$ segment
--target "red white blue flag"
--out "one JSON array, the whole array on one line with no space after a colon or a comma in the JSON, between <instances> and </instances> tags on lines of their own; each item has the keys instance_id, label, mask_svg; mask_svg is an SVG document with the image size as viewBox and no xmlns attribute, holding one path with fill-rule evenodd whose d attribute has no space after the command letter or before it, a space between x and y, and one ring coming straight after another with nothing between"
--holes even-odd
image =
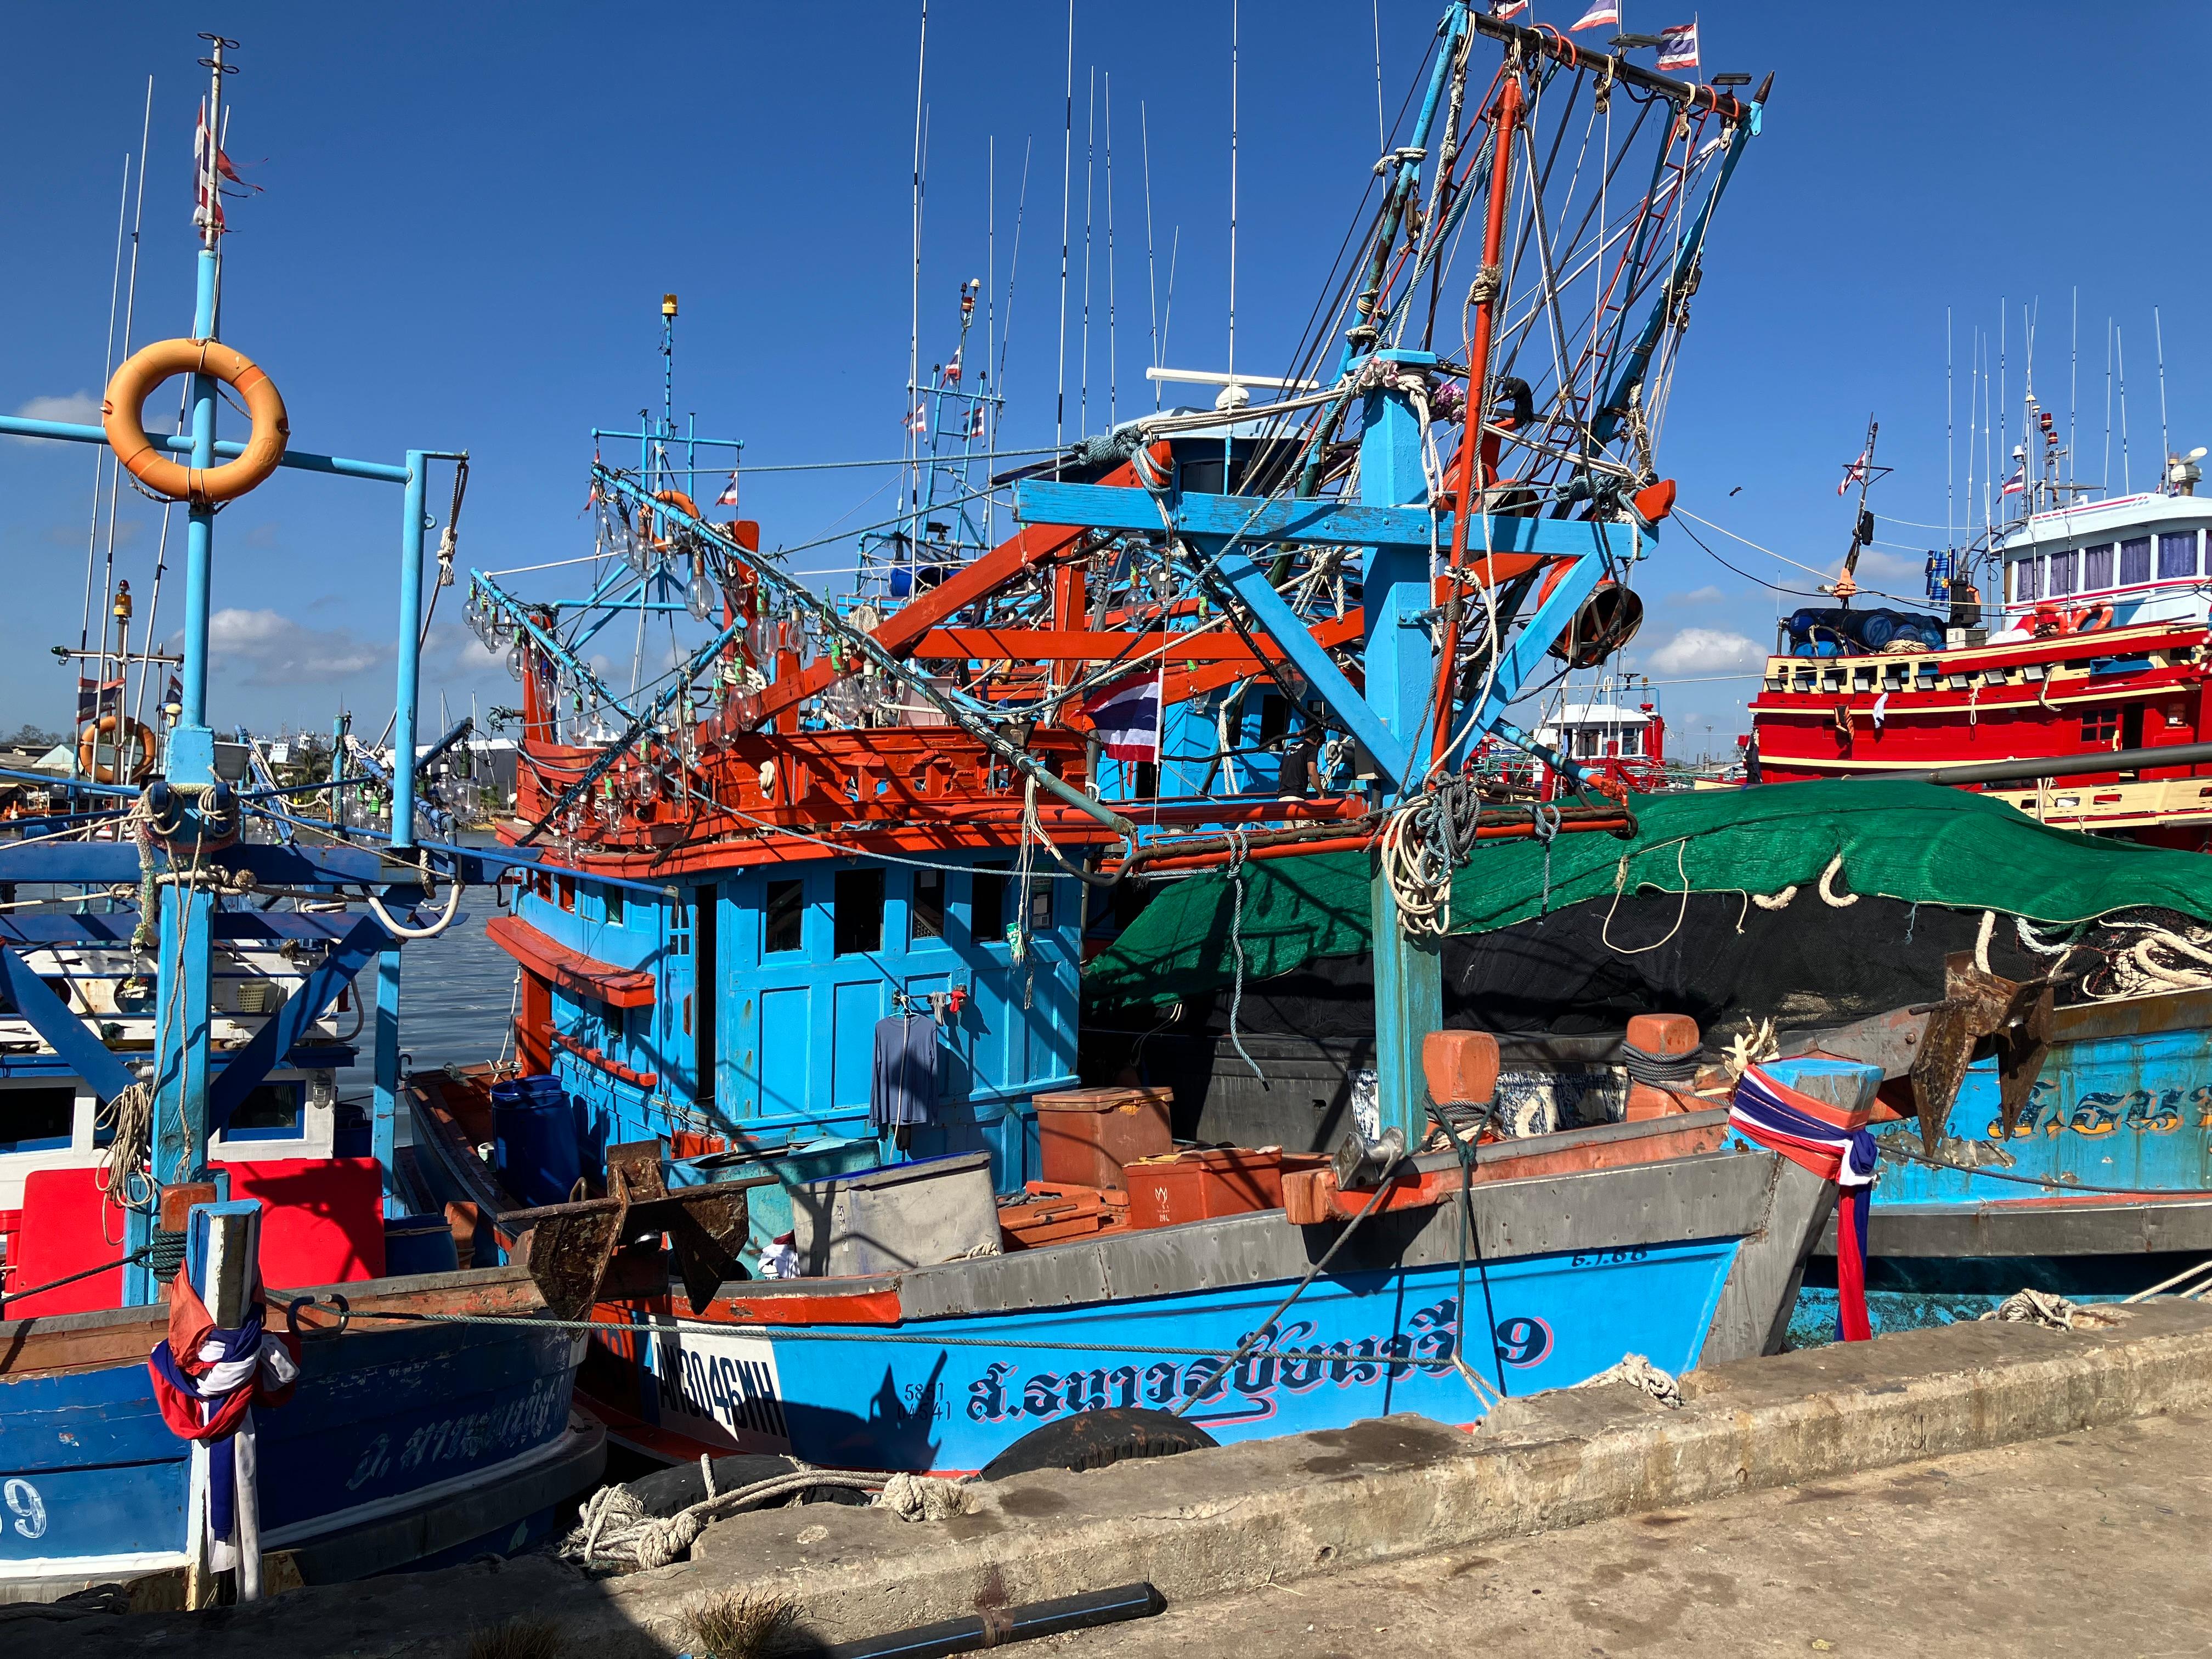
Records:
<instances>
[{"instance_id":1,"label":"red white blue flag","mask_svg":"<svg viewBox=\"0 0 2212 1659\"><path fill-rule=\"evenodd\" d=\"M969 429L969 437L978 438L986 436L987 416L985 407L980 404L973 410Z\"/></svg>"},{"instance_id":2,"label":"red white blue flag","mask_svg":"<svg viewBox=\"0 0 2212 1659\"><path fill-rule=\"evenodd\" d=\"M738 505L738 473L733 470L726 484L716 499L715 505L732 507Z\"/></svg>"},{"instance_id":3,"label":"red white blue flag","mask_svg":"<svg viewBox=\"0 0 2212 1659\"><path fill-rule=\"evenodd\" d=\"M928 425L926 405L918 404L907 419L905 425L908 431L918 434L927 434Z\"/></svg>"},{"instance_id":4,"label":"red white blue flag","mask_svg":"<svg viewBox=\"0 0 2212 1659\"><path fill-rule=\"evenodd\" d=\"M1571 26L1571 31L1578 31L1602 25L1619 26L1620 7L1617 0L1595 0L1589 9L1581 19Z\"/></svg>"},{"instance_id":5,"label":"red white blue flag","mask_svg":"<svg viewBox=\"0 0 2212 1659\"><path fill-rule=\"evenodd\" d=\"M1870 457L1863 451L1861 456L1845 466L1844 476L1838 484L1837 492L1839 496L1844 495L1852 484L1864 483L1868 479Z\"/></svg>"},{"instance_id":6,"label":"red white blue flag","mask_svg":"<svg viewBox=\"0 0 2212 1659\"><path fill-rule=\"evenodd\" d=\"M944 375L946 384L957 385L962 378L961 351L957 349L951 359L945 366Z\"/></svg>"},{"instance_id":7,"label":"red white blue flag","mask_svg":"<svg viewBox=\"0 0 2212 1659\"><path fill-rule=\"evenodd\" d=\"M2007 495L2022 492L2025 487L2024 477L2025 464L2023 460L2002 486L2002 494Z\"/></svg>"},{"instance_id":8,"label":"red white blue flag","mask_svg":"<svg viewBox=\"0 0 2212 1659\"><path fill-rule=\"evenodd\" d=\"M1674 26L1662 30L1656 66L1663 70L1694 68L1699 64L1698 24L1694 20L1691 24Z\"/></svg>"},{"instance_id":9,"label":"red white blue flag","mask_svg":"<svg viewBox=\"0 0 2212 1659\"><path fill-rule=\"evenodd\" d=\"M1091 722L1107 754L1116 760L1158 763L1160 757L1164 701L1164 669L1152 674L1126 677L1087 698L1083 710Z\"/></svg>"}]
</instances>

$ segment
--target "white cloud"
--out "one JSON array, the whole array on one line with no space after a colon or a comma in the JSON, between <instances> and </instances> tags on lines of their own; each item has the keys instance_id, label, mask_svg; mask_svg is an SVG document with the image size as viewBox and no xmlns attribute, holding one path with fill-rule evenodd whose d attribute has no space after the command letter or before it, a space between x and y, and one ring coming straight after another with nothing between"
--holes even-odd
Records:
<instances>
[{"instance_id":1,"label":"white cloud","mask_svg":"<svg viewBox=\"0 0 2212 1659\"><path fill-rule=\"evenodd\" d=\"M82 390L64 396L44 396L33 398L13 411L19 416L37 420L83 425L98 425L100 418L100 400L89 392ZM46 440L20 436L14 441L25 443L45 443Z\"/></svg>"},{"instance_id":2,"label":"white cloud","mask_svg":"<svg viewBox=\"0 0 2212 1659\"><path fill-rule=\"evenodd\" d=\"M1649 666L1668 674L1702 674L1757 669L1763 665L1769 653L1752 639L1732 631L1688 627L1652 653Z\"/></svg>"},{"instance_id":3,"label":"white cloud","mask_svg":"<svg viewBox=\"0 0 2212 1659\"><path fill-rule=\"evenodd\" d=\"M389 647L364 641L345 629L311 629L273 610L225 609L216 611L210 619L210 653L216 669L249 685L274 686L331 684L384 664L391 656Z\"/></svg>"},{"instance_id":4,"label":"white cloud","mask_svg":"<svg viewBox=\"0 0 2212 1659\"><path fill-rule=\"evenodd\" d=\"M1728 597L1719 586L1709 584L1687 592L1669 595L1669 599L1678 603L1694 604L1718 602Z\"/></svg>"},{"instance_id":5,"label":"white cloud","mask_svg":"<svg viewBox=\"0 0 2212 1659\"><path fill-rule=\"evenodd\" d=\"M1875 548L1863 549L1857 568L1857 580L1863 584L1882 587L1897 595L1911 598L1925 586L1925 556L1904 556Z\"/></svg>"}]
</instances>

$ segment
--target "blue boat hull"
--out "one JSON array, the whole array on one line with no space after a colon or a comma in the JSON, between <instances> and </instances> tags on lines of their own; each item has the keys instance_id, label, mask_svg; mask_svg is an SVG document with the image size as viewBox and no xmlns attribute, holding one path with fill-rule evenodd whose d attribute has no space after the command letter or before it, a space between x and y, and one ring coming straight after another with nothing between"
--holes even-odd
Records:
<instances>
[{"instance_id":1,"label":"blue boat hull","mask_svg":"<svg viewBox=\"0 0 2212 1659\"><path fill-rule=\"evenodd\" d=\"M731 1286L707 1317L739 1328L641 1331L646 1317L673 1310L665 1300L600 1305L609 1329L586 1361L583 1387L617 1439L669 1460L730 1449L780 1451L827 1466L963 1472L979 1468L1027 1431L1076 1413L1131 1405L1179 1410L1223 1442L1335 1426L1400 1411L1465 1424L1483 1415L1486 1401L1452 1364L1462 1353L1490 1389L1510 1397L1583 1382L1636 1352L1671 1371L1778 1346L1785 1313L1833 1189L1765 1152L1738 1152L1476 1188L1478 1243L1467 1262L1462 1315L1456 1206L1382 1215L1274 1322L1264 1324L1335 1230L1293 1226L1280 1210L856 1280ZM837 1316L839 1297L872 1299L871 1324ZM1225 1356L1256 1334L1262 1348L1223 1376ZM1116 1284L1158 1286L1149 1293L1097 1296Z\"/></svg>"},{"instance_id":2,"label":"blue boat hull","mask_svg":"<svg viewBox=\"0 0 2212 1659\"><path fill-rule=\"evenodd\" d=\"M296 1551L309 1583L409 1566L464 1546L520 1547L543 1534L554 1504L594 1479L605 1455L593 1425L571 1425L571 1397L580 1341L567 1332L445 1323L368 1328L306 1344L300 1386L286 1406L257 1412L264 1549ZM143 1358L84 1368L0 1375L0 1600L42 1599L73 1588L176 1568L184 1563L188 1455L159 1417ZM13 1335L147 1323L143 1309L0 1326L0 1344Z\"/></svg>"},{"instance_id":3,"label":"blue boat hull","mask_svg":"<svg viewBox=\"0 0 2212 1659\"><path fill-rule=\"evenodd\" d=\"M2009 1134L2002 1122L1994 1060L1970 1066L1944 1126L1935 1168L1924 1162L1919 1125L1912 1121L1877 1127L1886 1148L1870 1212L1867 1279L1870 1315L1878 1330L1923 1327L1978 1316L2022 1287L2092 1301L2130 1295L2212 1254L2212 994L2190 992L2059 1010L2045 1066ZM1791 1340L1810 1341L1832 1327L1832 1237L1822 1240Z\"/></svg>"}]
</instances>

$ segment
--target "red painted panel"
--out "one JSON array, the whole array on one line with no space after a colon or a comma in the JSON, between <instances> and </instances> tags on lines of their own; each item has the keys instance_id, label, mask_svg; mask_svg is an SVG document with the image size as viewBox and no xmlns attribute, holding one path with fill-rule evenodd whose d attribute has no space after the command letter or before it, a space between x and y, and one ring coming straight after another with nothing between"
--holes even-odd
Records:
<instances>
[{"instance_id":1,"label":"red painted panel","mask_svg":"<svg viewBox=\"0 0 2212 1659\"><path fill-rule=\"evenodd\" d=\"M264 1206L261 1249L262 1279L272 1289L379 1278L385 1273L382 1171L373 1158L275 1160L264 1163L227 1164L234 1200L257 1199Z\"/></svg>"}]
</instances>

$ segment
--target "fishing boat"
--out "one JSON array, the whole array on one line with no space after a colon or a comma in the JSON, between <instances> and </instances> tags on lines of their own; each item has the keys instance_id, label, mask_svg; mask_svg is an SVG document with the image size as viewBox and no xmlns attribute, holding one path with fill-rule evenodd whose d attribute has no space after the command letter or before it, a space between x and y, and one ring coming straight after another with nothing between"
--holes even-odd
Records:
<instances>
[{"instance_id":1,"label":"fishing boat","mask_svg":"<svg viewBox=\"0 0 2212 1659\"><path fill-rule=\"evenodd\" d=\"M1472 1422L1503 1395L1583 1381L1636 1352L1673 1369L1775 1346L1805 1255L1837 1190L1715 1107L1693 1118L1496 1134L1490 1081L1443 1024L1438 911L1453 876L1496 843L1632 834L1634 812L1506 715L1550 658L1589 669L1632 635L1639 607L1624 579L1654 548L1674 492L1650 465L1650 425L1717 201L1761 114L1735 87L1691 85L1455 3L1446 8L1405 140L1379 173L1384 199L1349 253L1343 325L1280 378L1175 373L1219 386L1214 409L1162 410L986 477L997 394L970 367L976 290L963 283L959 349L908 389L916 445L900 515L863 534L854 591L820 597L738 517L739 447L678 428L666 382L659 422L592 434L597 564L573 596L529 597L498 571L472 572L470 619L522 682L524 733L507 848L538 859L492 932L519 964L518 1066L416 1077L411 1100L426 1176L472 1218L475 1252L507 1251L572 1183L617 1205L738 1188L747 1201L741 1271L720 1282L665 1259L657 1227L625 1220L571 1252L600 1328L580 1385L617 1440L668 1460L745 1446L860 1469L973 1469L1065 1419L1126 1437L1127 1412L1170 1412L1218 1438L1334 1425L1402 1408ZM1192 1145L1164 1095L1083 1063L1084 956L1188 877L1241 896L1251 872L1294 870L1359 848L1349 902L1373 920L1372 1111L1325 1146ZM1538 80L1607 146L1606 100L1625 85L1663 118L1632 124L1650 157L1650 194L1555 244L1516 300L1498 274ZM1492 736L1537 754L1581 795L1537 811L1487 806L1464 763ZM586 641L647 621L692 629L665 675L622 690L589 661ZM1553 266L1603 270L1584 354L1547 380L1535 343L1560 288ZM1470 295L1467 364L1426 349L1453 232L1464 222L1486 272ZM1845 1134L1872 1101L1868 1067L1813 1059L1798 1080L1828 1091ZM1001 489L1013 532L998 539L972 514Z\"/></svg>"},{"instance_id":2,"label":"fishing boat","mask_svg":"<svg viewBox=\"0 0 2212 1659\"><path fill-rule=\"evenodd\" d=\"M419 837L413 771L395 770L389 836L352 836L312 815L317 793L334 807L363 779L335 771L327 786L252 787L210 726L209 629L216 511L283 468L401 488L396 752L413 755L428 472L465 457L412 448L396 464L297 451L271 376L217 335L224 162L216 144L234 42L212 36L197 167L197 302L189 335L131 352L109 384L103 427L7 416L0 428L15 437L107 446L143 491L187 510L183 640L161 733L94 696L73 775L0 843L0 1601L48 1600L95 1586L123 1584L133 1606L204 1606L283 1583L324 1582L523 1548L547 1534L562 1503L595 1480L606 1454L599 1426L571 1411L580 1339L548 1320L548 1301L528 1266L459 1262L449 1220L412 1185L398 1152L400 948L453 926L464 886L489 884L504 866ZM189 432L149 438L141 409L155 384L189 375ZM102 642L94 684L168 669L168 658ZM374 1089L366 1108L339 1099L336 1079L360 1047L374 1055ZM252 416L244 443L217 439L217 392L227 386Z\"/></svg>"},{"instance_id":3,"label":"fishing boat","mask_svg":"<svg viewBox=\"0 0 2212 1659\"><path fill-rule=\"evenodd\" d=\"M2015 449L2016 471L2000 498L2011 515L1966 547L1929 555L1925 611L1853 607L1856 556L1874 536L1862 466L1859 520L1832 607L1801 610L1784 619L1751 708L1759 777L1766 781L1941 774L1942 781L1987 789L2044 823L2203 851L2212 821L2211 749L2200 702L2209 626L2204 543L2212 509L2196 497L2203 450L2168 457L2156 489L2112 497L2064 477L2068 450L2030 389L2023 410L2036 455Z\"/></svg>"}]
</instances>

